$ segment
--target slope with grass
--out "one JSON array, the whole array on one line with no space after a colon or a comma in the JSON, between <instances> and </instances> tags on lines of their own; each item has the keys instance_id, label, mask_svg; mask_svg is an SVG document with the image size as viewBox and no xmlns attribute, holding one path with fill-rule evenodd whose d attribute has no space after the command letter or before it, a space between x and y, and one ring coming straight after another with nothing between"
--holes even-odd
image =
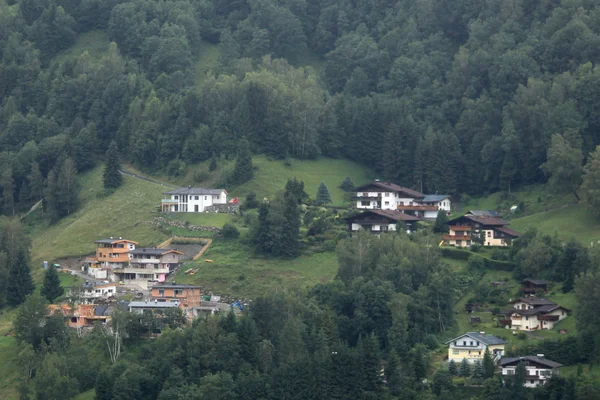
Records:
<instances>
[{"instance_id":1,"label":"slope with grass","mask_svg":"<svg viewBox=\"0 0 600 400\"><path fill-rule=\"evenodd\" d=\"M51 261L63 257L79 256L92 253L95 247L94 241L103 237L126 237L145 246L158 244L165 239L166 235L152 228L150 224L154 211L160 202L164 188L158 185L124 176L124 185L111 194L105 194L102 182L102 169L100 165L91 171L81 174L79 181L82 186L81 193L81 206L76 213L51 225L37 212L30 215L24 220L32 237L32 258L37 265L43 260Z\"/></svg>"}]
</instances>

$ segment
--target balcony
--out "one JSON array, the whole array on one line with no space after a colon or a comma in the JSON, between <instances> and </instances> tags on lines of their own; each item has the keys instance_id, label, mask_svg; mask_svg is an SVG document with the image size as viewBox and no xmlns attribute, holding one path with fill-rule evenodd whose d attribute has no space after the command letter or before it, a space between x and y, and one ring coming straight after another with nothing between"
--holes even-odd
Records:
<instances>
[{"instance_id":1,"label":"balcony","mask_svg":"<svg viewBox=\"0 0 600 400\"><path fill-rule=\"evenodd\" d=\"M176 204L180 202L178 200L168 199L163 199L162 198L161 203L166 204Z\"/></svg>"},{"instance_id":2,"label":"balcony","mask_svg":"<svg viewBox=\"0 0 600 400\"><path fill-rule=\"evenodd\" d=\"M468 241L472 240L471 236L463 235L444 235L443 238L445 240L461 240Z\"/></svg>"},{"instance_id":3,"label":"balcony","mask_svg":"<svg viewBox=\"0 0 600 400\"><path fill-rule=\"evenodd\" d=\"M113 269L113 272L119 274L166 274L170 272L169 268L142 268L128 267L123 268L117 268Z\"/></svg>"},{"instance_id":4,"label":"balcony","mask_svg":"<svg viewBox=\"0 0 600 400\"><path fill-rule=\"evenodd\" d=\"M158 264L160 263L160 259L146 258L135 258L135 257L131 259L131 263L134 264Z\"/></svg>"}]
</instances>

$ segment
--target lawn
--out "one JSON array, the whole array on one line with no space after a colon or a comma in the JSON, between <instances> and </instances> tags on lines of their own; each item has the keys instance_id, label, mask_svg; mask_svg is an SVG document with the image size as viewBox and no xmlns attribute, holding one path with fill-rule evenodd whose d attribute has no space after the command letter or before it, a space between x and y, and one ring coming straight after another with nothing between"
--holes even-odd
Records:
<instances>
[{"instance_id":1,"label":"lawn","mask_svg":"<svg viewBox=\"0 0 600 400\"><path fill-rule=\"evenodd\" d=\"M124 185L111 194L105 195L102 183L102 166L83 174L78 178L82 186L81 195L81 205L78 212L50 226L32 213L33 222L27 227L32 238L32 257L35 266L45 260L52 262L56 258L78 256L92 253L95 248L94 241L104 237L125 237L139 242L140 246L151 246L161 242L167 237L162 233L153 229L150 224L155 208L160 202L164 188L158 185L124 176ZM23 221L28 222L29 217Z\"/></svg>"},{"instance_id":2,"label":"lawn","mask_svg":"<svg viewBox=\"0 0 600 400\"><path fill-rule=\"evenodd\" d=\"M171 220L186 221L193 225L206 226L211 226L222 227L226 223L232 221L233 217L229 214L207 213L169 213L164 215Z\"/></svg>"},{"instance_id":3,"label":"lawn","mask_svg":"<svg viewBox=\"0 0 600 400\"><path fill-rule=\"evenodd\" d=\"M78 35L74 44L70 47L58 53L52 60L53 63L60 63L69 59L75 59L83 53L87 51L91 58L96 60L100 59L104 55L105 55L109 47L110 43L106 32L99 30L94 30L85 32Z\"/></svg>"},{"instance_id":4,"label":"lawn","mask_svg":"<svg viewBox=\"0 0 600 400\"><path fill-rule=\"evenodd\" d=\"M320 253L303 256L293 259L265 258L253 255L253 249L238 240L217 239L201 258L195 263L182 267L173 279L179 283L196 284L203 287L205 292L211 291L215 294L252 297L278 290L284 290L291 287L296 287L301 289L311 287L315 284L329 281L333 279L337 271L337 259L334 253ZM198 272L194 275L186 275L182 272L189 268L199 268Z\"/></svg>"},{"instance_id":5,"label":"lawn","mask_svg":"<svg viewBox=\"0 0 600 400\"><path fill-rule=\"evenodd\" d=\"M558 237L564 240L568 240L574 238L586 246L600 241L600 222L583 204L574 204L566 207L516 219L511 222L511 228L523 232L530 228L537 228L539 232L552 233L556 233Z\"/></svg>"}]
</instances>

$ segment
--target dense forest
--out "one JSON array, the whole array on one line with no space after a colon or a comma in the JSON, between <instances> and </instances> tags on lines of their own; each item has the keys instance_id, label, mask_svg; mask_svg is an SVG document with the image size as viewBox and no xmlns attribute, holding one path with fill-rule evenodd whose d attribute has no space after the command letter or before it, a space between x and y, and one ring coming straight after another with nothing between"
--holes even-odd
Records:
<instances>
[{"instance_id":1,"label":"dense forest","mask_svg":"<svg viewBox=\"0 0 600 400\"><path fill-rule=\"evenodd\" d=\"M561 191L579 183L583 164L600 140L600 72L594 66L600 56L600 7L591 0L472 1L468 0L368 2L297 0L161 0L10 0L0 7L0 158L3 213L13 214L52 192L71 190L72 175L94 166L114 139L125 160L148 172L158 169L173 171L214 156L235 156L240 138L247 137L252 152L279 158L347 157L375 168L384 178L431 192L479 194L547 180L558 173L572 185L556 185ZM112 45L99 60L87 53L57 61L55 56L72 45L80 33L92 30L105 30ZM201 42L219 43L219 67L197 80L195 63L203 58ZM58 217L69 214L77 204L77 197L55 200L50 207ZM324 60L319 72L304 65L307 53Z\"/></svg>"}]
</instances>

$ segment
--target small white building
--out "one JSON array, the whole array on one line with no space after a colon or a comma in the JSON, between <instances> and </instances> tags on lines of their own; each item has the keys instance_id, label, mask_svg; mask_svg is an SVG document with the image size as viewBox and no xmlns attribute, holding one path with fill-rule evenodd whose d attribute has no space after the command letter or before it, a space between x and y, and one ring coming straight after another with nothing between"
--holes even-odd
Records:
<instances>
[{"instance_id":1,"label":"small white building","mask_svg":"<svg viewBox=\"0 0 600 400\"><path fill-rule=\"evenodd\" d=\"M555 324L567 317L570 310L563 307L550 300L529 296L531 297L520 298L512 302L513 308L504 312L507 317L505 321L507 329L530 331L539 330L549 330L553 328Z\"/></svg>"},{"instance_id":2,"label":"small white building","mask_svg":"<svg viewBox=\"0 0 600 400\"><path fill-rule=\"evenodd\" d=\"M224 189L215 189L193 188L190 186L186 188L180 188L171 190L163 193L169 197L162 200L161 209L164 212L205 212L206 207L217 205L227 204L227 191Z\"/></svg>"},{"instance_id":3,"label":"small white building","mask_svg":"<svg viewBox=\"0 0 600 400\"><path fill-rule=\"evenodd\" d=\"M117 294L117 284L115 283L94 281L86 281L83 286L71 288L69 292L69 296L77 297L85 303L92 303L98 299L104 299L118 295Z\"/></svg>"},{"instance_id":4,"label":"small white building","mask_svg":"<svg viewBox=\"0 0 600 400\"><path fill-rule=\"evenodd\" d=\"M557 362L546 359L543 354L539 354L536 356L510 357L501 359L499 363L502 370L502 379L505 384L514 378L517 368L520 363L524 364L526 372L524 386L530 388L542 386L553 376L559 376L559 370L563 365Z\"/></svg>"}]
</instances>

